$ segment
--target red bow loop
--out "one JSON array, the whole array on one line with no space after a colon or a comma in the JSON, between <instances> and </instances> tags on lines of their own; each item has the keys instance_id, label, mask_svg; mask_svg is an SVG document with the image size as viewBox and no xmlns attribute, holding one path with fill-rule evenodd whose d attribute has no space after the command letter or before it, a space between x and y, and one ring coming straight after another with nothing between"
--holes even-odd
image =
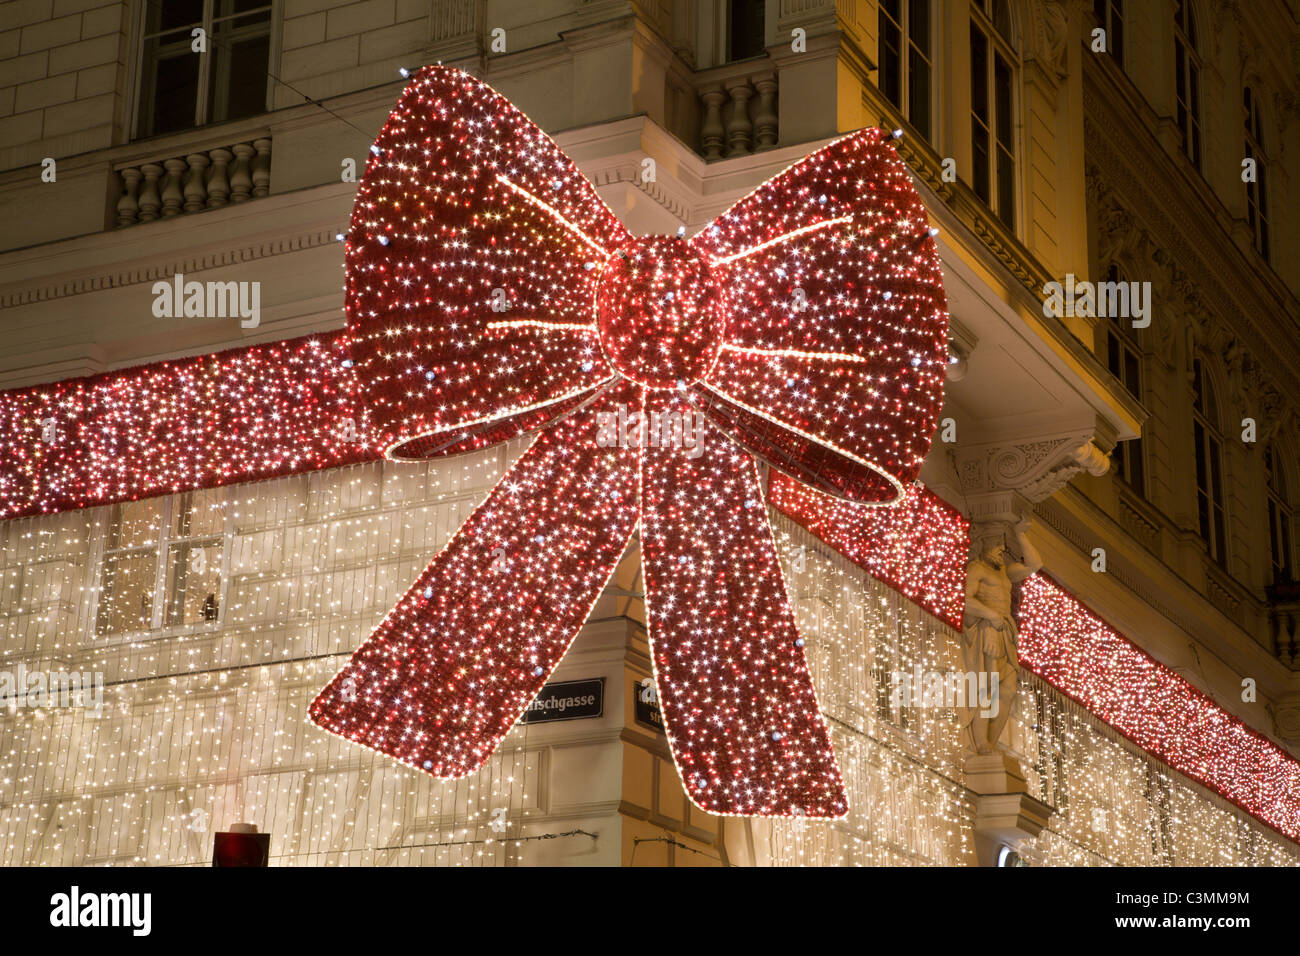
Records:
<instances>
[{"instance_id":1,"label":"red bow loop","mask_svg":"<svg viewBox=\"0 0 1300 956\"><path fill-rule=\"evenodd\" d=\"M878 129L866 129L831 143L760 186L693 239L692 244L713 263L730 296L730 311L721 359L695 392L695 401L737 443L801 481L826 492L865 503L894 502L920 471L940 412L947 354L947 315L937 251L925 211L907 169Z\"/></svg>"},{"instance_id":2,"label":"red bow loop","mask_svg":"<svg viewBox=\"0 0 1300 956\"><path fill-rule=\"evenodd\" d=\"M355 201L346 247L349 350L384 453L394 458L427 458L485 447L539 428L578 405L614 377L597 346L591 308L599 275L596 266L630 236L583 175L550 138L499 94L461 71L427 66L412 77L375 143Z\"/></svg>"}]
</instances>

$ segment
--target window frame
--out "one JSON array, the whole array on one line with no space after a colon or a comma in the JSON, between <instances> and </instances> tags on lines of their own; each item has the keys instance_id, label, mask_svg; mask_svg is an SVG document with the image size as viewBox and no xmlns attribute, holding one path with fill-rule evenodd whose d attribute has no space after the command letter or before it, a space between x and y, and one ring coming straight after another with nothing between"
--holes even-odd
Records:
<instances>
[{"instance_id":1,"label":"window frame","mask_svg":"<svg viewBox=\"0 0 1300 956\"><path fill-rule=\"evenodd\" d=\"M1014 18L1008 0L971 0L968 42L971 54L971 90L968 113L971 124L971 184L976 195L990 210L996 219L1014 235L1020 222L1019 198L1019 139L1021 126L1019 112L1019 58ZM984 83L985 97L988 120L981 119L975 108L975 90L974 35L977 31L984 37L986 60ZM983 129L987 143L987 198L979 191L982 183L976 178L977 126ZM1005 64L1007 75L1007 101L999 105L998 67L1000 62ZM1007 183L1003 183L1002 151L1007 153L1010 170ZM1005 31L996 22L996 11L1005 11ZM1009 114L1006 140L1002 135L1004 114Z\"/></svg>"},{"instance_id":2,"label":"window frame","mask_svg":"<svg viewBox=\"0 0 1300 956\"><path fill-rule=\"evenodd\" d=\"M1125 59L1125 18L1124 0L1093 0L1093 14L1099 26L1105 30L1107 54L1116 62L1120 69L1124 71ZM1120 37L1118 45L1113 42L1116 36ZM1116 21L1119 25L1119 30L1115 30Z\"/></svg>"},{"instance_id":3,"label":"window frame","mask_svg":"<svg viewBox=\"0 0 1300 956\"><path fill-rule=\"evenodd\" d=\"M1218 417L1217 389L1201 357L1193 359L1193 442L1195 462L1194 474L1199 535L1206 546L1207 556L1220 567L1226 569L1228 562L1228 520L1225 489L1226 481L1223 452L1224 444Z\"/></svg>"},{"instance_id":4,"label":"window frame","mask_svg":"<svg viewBox=\"0 0 1300 956\"><path fill-rule=\"evenodd\" d=\"M733 49L733 42L735 38L735 23L734 8L737 0L726 0L721 5L722 9L724 30L722 39L723 53L723 63L737 62L762 56L766 54L765 42L767 23L766 8L763 0L751 0L760 12L760 19L763 25L764 43L761 43L757 52L749 53L742 57L737 57Z\"/></svg>"},{"instance_id":5,"label":"window frame","mask_svg":"<svg viewBox=\"0 0 1300 956\"><path fill-rule=\"evenodd\" d=\"M884 99L895 107L903 118L929 142L935 141L936 61L934 53L937 45L938 28L937 5L933 0L920 0L927 10L926 50L917 49L913 28L912 0L897 0L899 12L898 20L887 10L882 0L878 5L877 64L877 88ZM899 38L897 83L898 81L898 100L891 99L886 89L884 58L880 51L885 42L885 34L882 21L887 19L897 31ZM926 116L924 125L917 123L913 92L913 76L912 57L914 50L925 66L927 90L925 105Z\"/></svg>"},{"instance_id":6,"label":"window frame","mask_svg":"<svg viewBox=\"0 0 1300 956\"><path fill-rule=\"evenodd\" d=\"M1272 585L1276 586L1293 582L1295 578L1293 519L1294 512L1289 500L1286 470L1281 460L1276 445L1271 442L1264 447L1264 460L1267 512L1269 526Z\"/></svg>"},{"instance_id":7,"label":"window frame","mask_svg":"<svg viewBox=\"0 0 1300 956\"><path fill-rule=\"evenodd\" d=\"M91 635L96 640L114 642L138 640L141 636L156 637L202 628L219 628L224 625L231 568L231 546L236 531L229 487L174 493L159 497L158 531L148 543L109 548L119 508L136 502L125 502L105 507L105 520L92 553L95 571L94 606L90 618ZM101 622L108 590L106 568L109 559L130 554L151 554L154 558L149 626L103 631ZM197 547L208 549L215 545L220 548L215 619L173 622L169 620L176 596L174 587L169 586L170 558L172 550L187 549L186 561L188 574L188 553ZM173 532L175 522L185 497L208 491L215 493L222 509L222 527L219 533L180 535Z\"/></svg>"},{"instance_id":8,"label":"window frame","mask_svg":"<svg viewBox=\"0 0 1300 956\"><path fill-rule=\"evenodd\" d=\"M1128 392L1139 402L1144 401L1146 372L1143 351L1131 326L1125 326L1125 320L1111 315L1104 326L1105 362L1108 369ZM1117 443L1111 458L1116 465L1114 475L1140 496L1146 498L1146 472L1142 437ZM1110 264L1104 281L1113 282L1123 281L1117 264ZM1128 373L1130 358L1136 373L1136 382L1130 382Z\"/></svg>"},{"instance_id":9,"label":"window frame","mask_svg":"<svg viewBox=\"0 0 1300 956\"><path fill-rule=\"evenodd\" d=\"M1202 121L1202 107L1203 93L1202 84L1203 64L1198 45L1199 29L1197 15L1191 0L1175 0L1173 30L1174 50L1176 123L1182 143L1181 152L1199 172L1203 169L1204 141ZM1187 95L1179 94L1180 84Z\"/></svg>"},{"instance_id":10,"label":"window frame","mask_svg":"<svg viewBox=\"0 0 1300 956\"><path fill-rule=\"evenodd\" d=\"M131 67L128 73L127 95L123 101L124 121L128 141L180 135L208 126L248 120L252 117L221 120L211 120L210 94L212 62L215 45L213 26L215 22L241 18L267 10L269 14L267 30L268 45L266 89L262 111L254 116L273 111L275 75L279 71L283 17L283 0L265 0L256 7L239 13L216 17L210 15L219 0L203 0L203 18L199 24L207 31L208 49L200 57L195 100L195 123L162 133L142 133L142 100L148 87L146 80L146 48L150 38L188 28L177 27L154 34L147 33L149 7L157 5L158 0L135 0L131 19ZM193 37L186 36L187 45Z\"/></svg>"},{"instance_id":11,"label":"window frame","mask_svg":"<svg viewBox=\"0 0 1300 956\"><path fill-rule=\"evenodd\" d=\"M1262 113L1255 87L1247 84L1243 89L1243 105L1245 124L1244 151L1246 157L1255 159L1255 181L1243 183L1246 188L1247 220L1252 232L1252 246L1266 262L1271 262L1267 186L1266 173L1268 162L1264 146Z\"/></svg>"}]
</instances>

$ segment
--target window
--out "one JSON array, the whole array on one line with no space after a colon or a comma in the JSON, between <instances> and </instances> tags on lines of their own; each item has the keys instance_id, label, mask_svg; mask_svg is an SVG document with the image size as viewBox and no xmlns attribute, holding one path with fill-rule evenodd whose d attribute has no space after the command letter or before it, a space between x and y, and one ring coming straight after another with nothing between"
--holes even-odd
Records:
<instances>
[{"instance_id":1,"label":"window","mask_svg":"<svg viewBox=\"0 0 1300 956\"><path fill-rule=\"evenodd\" d=\"M1193 381L1194 393L1193 420L1196 466L1197 502L1199 530L1211 558L1220 565L1226 564L1226 540L1222 467L1222 440L1218 428L1218 408L1212 385L1200 358L1193 360Z\"/></svg>"},{"instance_id":2,"label":"window","mask_svg":"<svg viewBox=\"0 0 1300 956\"><path fill-rule=\"evenodd\" d=\"M1094 12L1099 26L1105 30L1106 40L1106 50L1122 69L1123 63L1124 24L1123 19L1123 0L1094 0Z\"/></svg>"},{"instance_id":3,"label":"window","mask_svg":"<svg viewBox=\"0 0 1300 956\"><path fill-rule=\"evenodd\" d=\"M1125 325L1125 320L1112 315L1106 328L1107 365L1109 370L1135 398L1141 401L1143 397L1141 366L1141 354L1131 328ZM1142 441L1138 438L1116 444L1112 457L1115 475L1140 494L1145 495ZM1116 283L1121 281L1118 268L1112 264L1107 272L1106 281Z\"/></svg>"},{"instance_id":4,"label":"window","mask_svg":"<svg viewBox=\"0 0 1300 956\"><path fill-rule=\"evenodd\" d=\"M730 0L728 7L728 61L734 61L762 55L765 51L764 0Z\"/></svg>"},{"instance_id":5,"label":"window","mask_svg":"<svg viewBox=\"0 0 1300 956\"><path fill-rule=\"evenodd\" d=\"M980 0L973 6L970 26L973 189L1009 229L1015 229L1015 155L1013 129L1014 121L1012 80L1015 55L1011 41L1012 31L1007 0Z\"/></svg>"},{"instance_id":6,"label":"window","mask_svg":"<svg viewBox=\"0 0 1300 956\"><path fill-rule=\"evenodd\" d=\"M932 57L930 0L879 0L879 87L882 93L927 140L931 137L931 97L933 64Z\"/></svg>"},{"instance_id":7,"label":"window","mask_svg":"<svg viewBox=\"0 0 1300 956\"><path fill-rule=\"evenodd\" d=\"M1253 89L1247 86L1243 92L1245 119L1245 157L1255 159L1255 181L1246 183L1248 221L1252 230L1254 248L1265 260L1269 260L1269 233L1266 185L1266 156L1263 145L1262 121Z\"/></svg>"},{"instance_id":8,"label":"window","mask_svg":"<svg viewBox=\"0 0 1300 956\"><path fill-rule=\"evenodd\" d=\"M1175 48L1177 119L1185 154L1199 171L1201 164L1200 87L1200 62L1197 52L1197 38L1195 17L1188 0L1176 0L1174 38Z\"/></svg>"},{"instance_id":9,"label":"window","mask_svg":"<svg viewBox=\"0 0 1300 956\"><path fill-rule=\"evenodd\" d=\"M149 0L145 7L136 136L145 137L253 115L267 110L272 5L266 0ZM195 29L202 29L206 37L206 52L193 52Z\"/></svg>"},{"instance_id":10,"label":"window","mask_svg":"<svg viewBox=\"0 0 1300 956\"><path fill-rule=\"evenodd\" d=\"M1294 578L1293 573L1291 536L1292 516L1285 480L1275 447L1270 443L1264 448L1264 460L1267 494L1267 504L1272 562L1272 584L1277 585L1291 582Z\"/></svg>"},{"instance_id":11,"label":"window","mask_svg":"<svg viewBox=\"0 0 1300 956\"><path fill-rule=\"evenodd\" d=\"M222 489L119 504L112 508L102 567L101 590L96 629L101 636L218 620L224 517Z\"/></svg>"}]
</instances>

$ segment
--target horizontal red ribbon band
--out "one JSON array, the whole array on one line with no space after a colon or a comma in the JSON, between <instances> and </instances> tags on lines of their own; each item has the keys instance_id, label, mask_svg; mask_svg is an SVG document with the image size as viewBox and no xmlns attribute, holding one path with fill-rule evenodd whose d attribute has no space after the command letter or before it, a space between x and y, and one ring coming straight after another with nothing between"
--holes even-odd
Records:
<instances>
[{"instance_id":1,"label":"horizontal red ribbon band","mask_svg":"<svg viewBox=\"0 0 1300 956\"><path fill-rule=\"evenodd\" d=\"M379 458L352 403L354 383L344 360L341 332L157 363L0 393L0 518L15 518L311 471ZM1131 642L1044 575L1026 580L1020 610L1020 662L1159 760L1204 785L1285 836L1300 842L1300 763ZM931 492L914 486L898 508L863 507L819 494L782 475L772 475L771 503L873 575L950 625L960 627L968 536L966 519Z\"/></svg>"}]
</instances>

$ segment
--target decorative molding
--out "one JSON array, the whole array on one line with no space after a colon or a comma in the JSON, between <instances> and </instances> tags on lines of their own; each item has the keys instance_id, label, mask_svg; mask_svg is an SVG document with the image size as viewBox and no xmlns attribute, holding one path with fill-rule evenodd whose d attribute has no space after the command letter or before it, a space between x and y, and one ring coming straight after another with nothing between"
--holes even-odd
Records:
<instances>
[{"instance_id":1,"label":"decorative molding","mask_svg":"<svg viewBox=\"0 0 1300 956\"><path fill-rule=\"evenodd\" d=\"M1014 277L1036 296L1040 296L1043 283L1040 276L1034 273L1032 263L1036 262L1035 258L1012 240L1007 238L1000 225L995 225L991 220L977 212L973 216L972 230Z\"/></svg>"},{"instance_id":2,"label":"decorative molding","mask_svg":"<svg viewBox=\"0 0 1300 956\"><path fill-rule=\"evenodd\" d=\"M1024 38L1025 59L1036 61L1050 78L1058 82L1067 75L1067 42L1069 35L1069 12L1065 4L1057 0L1030 0L1028 7L1028 29Z\"/></svg>"},{"instance_id":3,"label":"decorative molding","mask_svg":"<svg viewBox=\"0 0 1300 956\"><path fill-rule=\"evenodd\" d=\"M294 236L287 236L276 240L193 257L160 265L138 265L132 268L99 273L59 282L0 292L0 307L6 308L165 279L177 273L191 274L241 262L247 262L305 250L336 242L335 233L329 230L318 230Z\"/></svg>"},{"instance_id":4,"label":"decorative molding","mask_svg":"<svg viewBox=\"0 0 1300 956\"><path fill-rule=\"evenodd\" d=\"M992 443L971 446L958 449L958 477L965 496L1014 491L1032 503L1042 501L1063 488L1074 476L1083 472L1099 477L1109 469L1109 455L1097 444L1095 431L1088 430L1020 442Z\"/></svg>"}]
</instances>

